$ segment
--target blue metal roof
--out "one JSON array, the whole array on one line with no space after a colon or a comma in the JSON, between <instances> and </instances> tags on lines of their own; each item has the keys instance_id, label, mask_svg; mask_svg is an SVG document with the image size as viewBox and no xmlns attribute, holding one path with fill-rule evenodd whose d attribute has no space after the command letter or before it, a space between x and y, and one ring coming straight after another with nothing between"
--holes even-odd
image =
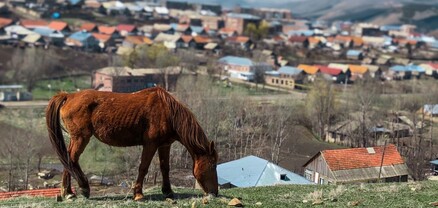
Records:
<instances>
[{"instance_id":1,"label":"blue metal roof","mask_svg":"<svg viewBox=\"0 0 438 208\"><path fill-rule=\"evenodd\" d=\"M226 56L219 59L219 62L234 65L248 66L252 66L253 64L253 63L250 59L246 58L239 57L233 56Z\"/></svg>"},{"instance_id":2,"label":"blue metal roof","mask_svg":"<svg viewBox=\"0 0 438 208\"><path fill-rule=\"evenodd\" d=\"M261 18L259 17L254 15L243 13L229 13L228 12L227 17L237 18L248 19L258 20Z\"/></svg>"},{"instance_id":3,"label":"blue metal roof","mask_svg":"<svg viewBox=\"0 0 438 208\"><path fill-rule=\"evenodd\" d=\"M424 112L432 114L438 114L438 104L433 105L429 104L425 104L427 105L424 105L423 110L424 108Z\"/></svg>"},{"instance_id":4,"label":"blue metal roof","mask_svg":"<svg viewBox=\"0 0 438 208\"><path fill-rule=\"evenodd\" d=\"M308 36L312 36L314 35L314 31L312 30L290 30L292 31L288 31L288 36L300 36L302 35L308 37Z\"/></svg>"},{"instance_id":5,"label":"blue metal roof","mask_svg":"<svg viewBox=\"0 0 438 208\"><path fill-rule=\"evenodd\" d=\"M422 67L418 65L410 64L412 65L407 65L406 67L408 71L414 72L418 72L423 73L425 72L425 69Z\"/></svg>"},{"instance_id":6,"label":"blue metal roof","mask_svg":"<svg viewBox=\"0 0 438 208\"><path fill-rule=\"evenodd\" d=\"M80 41L81 42L85 41L86 40L91 36L92 36L92 34L87 32L79 31L77 32L76 32L70 35L69 38Z\"/></svg>"},{"instance_id":7,"label":"blue metal roof","mask_svg":"<svg viewBox=\"0 0 438 208\"><path fill-rule=\"evenodd\" d=\"M348 50L347 52L347 56L355 56L355 57L359 56L362 52L358 50Z\"/></svg>"},{"instance_id":8,"label":"blue metal roof","mask_svg":"<svg viewBox=\"0 0 438 208\"><path fill-rule=\"evenodd\" d=\"M395 65L389 68L389 69L393 71L400 72L404 72L408 71L406 66L399 65Z\"/></svg>"},{"instance_id":9,"label":"blue metal roof","mask_svg":"<svg viewBox=\"0 0 438 208\"><path fill-rule=\"evenodd\" d=\"M68 0L68 1L71 5L75 5L79 4L82 0Z\"/></svg>"},{"instance_id":10,"label":"blue metal roof","mask_svg":"<svg viewBox=\"0 0 438 208\"><path fill-rule=\"evenodd\" d=\"M438 48L438 41L436 41L429 43L429 46L433 48Z\"/></svg>"},{"instance_id":11,"label":"blue metal roof","mask_svg":"<svg viewBox=\"0 0 438 208\"><path fill-rule=\"evenodd\" d=\"M219 184L224 183L230 183L235 186L240 187L267 186L271 185L284 184L314 184L303 177L287 170L263 159L255 156L248 156L243 158L218 165L217 170L219 180ZM280 179L280 175L285 175L284 180Z\"/></svg>"},{"instance_id":12,"label":"blue metal roof","mask_svg":"<svg viewBox=\"0 0 438 208\"><path fill-rule=\"evenodd\" d=\"M193 32L198 33L198 34L203 32L204 28L199 26L190 26L190 27L192 31Z\"/></svg>"},{"instance_id":13,"label":"blue metal roof","mask_svg":"<svg viewBox=\"0 0 438 208\"><path fill-rule=\"evenodd\" d=\"M284 66L280 68L279 68L278 72L281 74L293 75L297 75L301 73L302 71L301 69L294 67L288 66Z\"/></svg>"},{"instance_id":14,"label":"blue metal roof","mask_svg":"<svg viewBox=\"0 0 438 208\"><path fill-rule=\"evenodd\" d=\"M438 159L436 160L434 160L430 161L431 164L438 165Z\"/></svg>"},{"instance_id":15,"label":"blue metal roof","mask_svg":"<svg viewBox=\"0 0 438 208\"><path fill-rule=\"evenodd\" d=\"M48 36L52 34L55 30L51 29L47 27L38 27L33 30L33 31L43 36Z\"/></svg>"},{"instance_id":16,"label":"blue metal roof","mask_svg":"<svg viewBox=\"0 0 438 208\"><path fill-rule=\"evenodd\" d=\"M401 30L401 26L399 25L383 25L385 26L381 26L380 29L382 31L387 31L394 30L398 31Z\"/></svg>"}]
</instances>

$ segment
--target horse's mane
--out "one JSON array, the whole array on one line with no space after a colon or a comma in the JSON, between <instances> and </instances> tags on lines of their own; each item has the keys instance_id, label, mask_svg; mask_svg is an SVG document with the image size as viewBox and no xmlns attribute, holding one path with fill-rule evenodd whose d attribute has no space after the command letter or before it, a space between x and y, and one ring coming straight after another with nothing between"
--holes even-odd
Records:
<instances>
[{"instance_id":1,"label":"horse's mane","mask_svg":"<svg viewBox=\"0 0 438 208\"><path fill-rule=\"evenodd\" d=\"M209 154L209 143L206 135L192 112L183 104L161 87L157 87L157 94L169 108L170 112L170 116L169 119L173 128L174 128L180 139L181 143L196 154Z\"/></svg>"}]
</instances>

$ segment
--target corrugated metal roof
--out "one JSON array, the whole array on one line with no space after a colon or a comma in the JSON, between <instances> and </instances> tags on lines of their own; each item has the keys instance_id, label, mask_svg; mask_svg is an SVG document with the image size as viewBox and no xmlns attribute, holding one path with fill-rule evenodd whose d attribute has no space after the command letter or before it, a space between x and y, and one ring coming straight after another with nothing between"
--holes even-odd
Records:
<instances>
[{"instance_id":1,"label":"corrugated metal roof","mask_svg":"<svg viewBox=\"0 0 438 208\"><path fill-rule=\"evenodd\" d=\"M279 67L278 72L281 74L293 75L297 75L301 73L303 70L300 69L295 67L289 66L284 66L280 68Z\"/></svg>"},{"instance_id":2,"label":"corrugated metal roof","mask_svg":"<svg viewBox=\"0 0 438 208\"><path fill-rule=\"evenodd\" d=\"M228 12L227 17L236 18L247 19L258 20L261 18L259 17L254 15L242 13L229 13Z\"/></svg>"},{"instance_id":3,"label":"corrugated metal roof","mask_svg":"<svg viewBox=\"0 0 438 208\"><path fill-rule=\"evenodd\" d=\"M379 178L380 167L372 167L368 168L363 168L343 170L332 171L333 174L337 182L363 181L375 179ZM390 165L386 166L382 166L382 170L380 176L382 178L386 178L398 176L407 175L409 174L408 169L408 167L404 163L402 164Z\"/></svg>"},{"instance_id":4,"label":"corrugated metal roof","mask_svg":"<svg viewBox=\"0 0 438 208\"><path fill-rule=\"evenodd\" d=\"M145 69L132 69L128 67L107 67L96 70L96 72L103 74L115 76L143 76L149 74L159 74L164 73L162 69L153 68ZM166 71L170 74L174 74L179 73L179 69L180 68L176 67L171 70Z\"/></svg>"},{"instance_id":5,"label":"corrugated metal roof","mask_svg":"<svg viewBox=\"0 0 438 208\"><path fill-rule=\"evenodd\" d=\"M253 64L253 63L250 59L246 58L239 57L233 56L226 56L219 59L219 62L233 65L250 66L254 65Z\"/></svg>"},{"instance_id":6,"label":"corrugated metal roof","mask_svg":"<svg viewBox=\"0 0 438 208\"><path fill-rule=\"evenodd\" d=\"M69 36L70 40L71 39L77 40L81 42L86 40L87 39L92 36L92 34L87 32L77 31L79 32L76 32Z\"/></svg>"},{"instance_id":7,"label":"corrugated metal roof","mask_svg":"<svg viewBox=\"0 0 438 208\"><path fill-rule=\"evenodd\" d=\"M438 159L436 160L434 160L430 161L431 164L438 165Z\"/></svg>"},{"instance_id":8,"label":"corrugated metal roof","mask_svg":"<svg viewBox=\"0 0 438 208\"><path fill-rule=\"evenodd\" d=\"M348 50L346 55L348 56L352 56L356 57L362 54L362 52L358 50Z\"/></svg>"},{"instance_id":9,"label":"corrugated metal roof","mask_svg":"<svg viewBox=\"0 0 438 208\"><path fill-rule=\"evenodd\" d=\"M424 108L424 112L426 113L433 114L438 114L438 104L433 105L429 104L425 104L423 108Z\"/></svg>"},{"instance_id":10,"label":"corrugated metal roof","mask_svg":"<svg viewBox=\"0 0 438 208\"><path fill-rule=\"evenodd\" d=\"M240 187L267 186L269 185L284 184L314 184L305 178L278 166L263 159L255 156L248 156L243 158L218 165L217 170L218 176L221 180L218 182L228 182L235 186ZM285 180L281 180L280 177L281 174L285 174Z\"/></svg>"}]
</instances>

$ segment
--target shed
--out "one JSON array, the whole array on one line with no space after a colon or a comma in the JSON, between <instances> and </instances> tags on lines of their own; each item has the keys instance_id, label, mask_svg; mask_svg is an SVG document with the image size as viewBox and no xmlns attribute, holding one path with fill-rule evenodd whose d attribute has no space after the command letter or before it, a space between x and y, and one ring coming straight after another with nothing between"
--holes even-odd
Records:
<instances>
[{"instance_id":1,"label":"shed","mask_svg":"<svg viewBox=\"0 0 438 208\"><path fill-rule=\"evenodd\" d=\"M269 186L285 184L299 184L303 185L312 184L312 183L303 177L299 175L274 164L264 159L251 155L246 157L236 160L220 164L217 168L218 179L220 186L229 184L233 187L246 187L265 186Z\"/></svg>"},{"instance_id":2,"label":"shed","mask_svg":"<svg viewBox=\"0 0 438 208\"><path fill-rule=\"evenodd\" d=\"M396 145L390 144L385 146L354 148L330 150L325 150L318 153L307 162L304 166L305 170L304 174L306 178L320 184L337 183L371 182L377 182L380 180L387 182L406 182L408 178L408 168L398 151Z\"/></svg>"}]
</instances>

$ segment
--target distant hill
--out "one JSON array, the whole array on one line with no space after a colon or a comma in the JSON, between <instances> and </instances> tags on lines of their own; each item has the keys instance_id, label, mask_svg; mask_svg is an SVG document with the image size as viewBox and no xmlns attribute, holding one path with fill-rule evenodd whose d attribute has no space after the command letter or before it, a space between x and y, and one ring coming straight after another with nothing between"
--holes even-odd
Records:
<instances>
[{"instance_id":1,"label":"distant hill","mask_svg":"<svg viewBox=\"0 0 438 208\"><path fill-rule=\"evenodd\" d=\"M238 5L245 7L258 7L289 8L295 17L330 21L337 20L362 21L370 22L378 24L399 24L408 23L417 25L420 31L432 31L438 28L438 0L274 0L270 1L260 0L237 0L233 1L213 0L176 0L179 1L215 4L221 4L226 8L232 8Z\"/></svg>"}]
</instances>

